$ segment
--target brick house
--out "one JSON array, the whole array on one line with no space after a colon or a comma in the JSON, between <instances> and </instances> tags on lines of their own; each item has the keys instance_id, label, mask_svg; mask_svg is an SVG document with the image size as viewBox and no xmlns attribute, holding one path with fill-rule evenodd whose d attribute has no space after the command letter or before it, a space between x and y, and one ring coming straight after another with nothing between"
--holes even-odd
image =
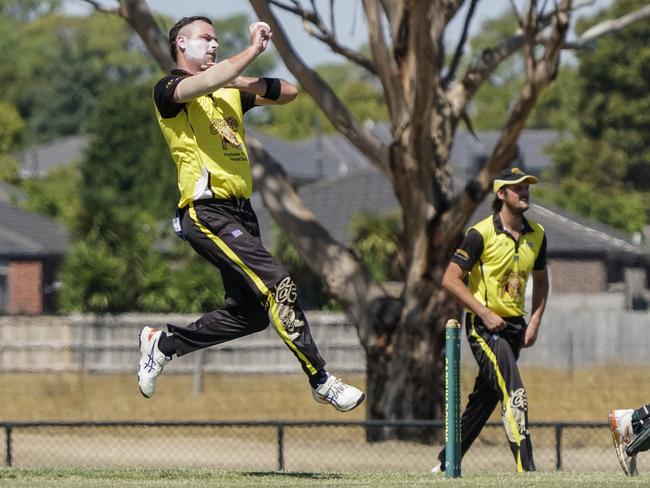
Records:
<instances>
[{"instance_id":1,"label":"brick house","mask_svg":"<svg viewBox=\"0 0 650 488\"><path fill-rule=\"evenodd\" d=\"M69 246L68 233L63 227L51 220L36 214L24 210L0 200L0 314L35 314L52 313L56 312L56 271Z\"/></svg>"}]
</instances>

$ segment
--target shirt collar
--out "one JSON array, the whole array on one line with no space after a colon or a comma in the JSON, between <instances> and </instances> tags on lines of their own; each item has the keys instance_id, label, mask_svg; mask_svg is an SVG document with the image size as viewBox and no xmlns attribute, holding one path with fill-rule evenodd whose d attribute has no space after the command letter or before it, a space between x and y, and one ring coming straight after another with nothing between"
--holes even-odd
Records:
<instances>
[{"instance_id":1,"label":"shirt collar","mask_svg":"<svg viewBox=\"0 0 650 488\"><path fill-rule=\"evenodd\" d=\"M505 233L503 225L499 212L495 212L493 215L493 221L494 227L497 233ZM529 233L534 231L525 217L522 217L522 224L521 233L524 234Z\"/></svg>"},{"instance_id":2,"label":"shirt collar","mask_svg":"<svg viewBox=\"0 0 650 488\"><path fill-rule=\"evenodd\" d=\"M171 74L173 75L177 75L192 76L192 73L189 72L181 69L175 68L177 69L172 69Z\"/></svg>"}]
</instances>

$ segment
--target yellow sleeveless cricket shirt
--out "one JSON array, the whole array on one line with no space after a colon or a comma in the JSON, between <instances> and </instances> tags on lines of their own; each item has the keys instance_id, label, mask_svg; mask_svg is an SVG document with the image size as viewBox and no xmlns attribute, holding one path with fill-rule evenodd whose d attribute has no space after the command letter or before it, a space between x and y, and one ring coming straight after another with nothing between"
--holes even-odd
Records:
<instances>
[{"instance_id":1,"label":"yellow sleeveless cricket shirt","mask_svg":"<svg viewBox=\"0 0 650 488\"><path fill-rule=\"evenodd\" d=\"M178 104L173 101L173 94L176 86L188 73L175 69L171 75L159 80L154 89L154 102L158 122L177 168L180 194L179 207L183 208L193 201L212 198L225 199L233 197L238 198L249 198L252 192L252 178L248 154L244 141L242 98L239 90L223 88L184 104Z\"/></svg>"},{"instance_id":2,"label":"yellow sleeveless cricket shirt","mask_svg":"<svg viewBox=\"0 0 650 488\"><path fill-rule=\"evenodd\" d=\"M468 272L468 288L476 300L485 305L500 317L512 317L525 315L525 291L529 275L533 269L544 269L546 265L546 243L544 229L540 224L524 219L519 240L515 241L511 235L504 230L497 212L469 228L465 241L451 259Z\"/></svg>"}]
</instances>

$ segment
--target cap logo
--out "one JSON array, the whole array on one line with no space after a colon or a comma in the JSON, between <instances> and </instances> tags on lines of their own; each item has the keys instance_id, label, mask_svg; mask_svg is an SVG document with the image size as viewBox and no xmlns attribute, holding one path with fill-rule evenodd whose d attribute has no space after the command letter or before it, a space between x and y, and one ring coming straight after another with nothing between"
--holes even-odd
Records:
<instances>
[{"instance_id":1,"label":"cap logo","mask_svg":"<svg viewBox=\"0 0 650 488\"><path fill-rule=\"evenodd\" d=\"M524 175L525 173L520 169L516 167L513 167L511 170L511 174L520 175Z\"/></svg>"}]
</instances>

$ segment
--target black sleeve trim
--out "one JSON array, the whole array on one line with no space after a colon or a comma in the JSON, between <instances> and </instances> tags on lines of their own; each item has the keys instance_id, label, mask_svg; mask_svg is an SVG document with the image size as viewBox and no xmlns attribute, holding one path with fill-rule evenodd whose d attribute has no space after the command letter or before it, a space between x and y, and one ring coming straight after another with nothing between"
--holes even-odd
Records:
<instances>
[{"instance_id":1,"label":"black sleeve trim","mask_svg":"<svg viewBox=\"0 0 650 488\"><path fill-rule=\"evenodd\" d=\"M256 95L251 93L240 91L240 99L242 108L242 112L245 113L249 110L256 106L255 103L256 99Z\"/></svg>"},{"instance_id":2,"label":"black sleeve trim","mask_svg":"<svg viewBox=\"0 0 650 488\"><path fill-rule=\"evenodd\" d=\"M154 102L158 111L163 118L173 118L182 110L185 104L183 103L176 103L173 98L176 87L185 76L171 75L163 78L156 83L153 93Z\"/></svg>"},{"instance_id":3,"label":"black sleeve trim","mask_svg":"<svg viewBox=\"0 0 650 488\"><path fill-rule=\"evenodd\" d=\"M460 246L454 253L450 261L457 264L466 271L470 271L478 261L483 252L484 244L482 235L475 229L470 229L464 239Z\"/></svg>"},{"instance_id":4,"label":"black sleeve trim","mask_svg":"<svg viewBox=\"0 0 650 488\"><path fill-rule=\"evenodd\" d=\"M534 270L541 270L545 269L547 264L546 251L547 243L546 239L546 235L544 235L540 248L540 250L537 257L533 267Z\"/></svg>"}]
</instances>

